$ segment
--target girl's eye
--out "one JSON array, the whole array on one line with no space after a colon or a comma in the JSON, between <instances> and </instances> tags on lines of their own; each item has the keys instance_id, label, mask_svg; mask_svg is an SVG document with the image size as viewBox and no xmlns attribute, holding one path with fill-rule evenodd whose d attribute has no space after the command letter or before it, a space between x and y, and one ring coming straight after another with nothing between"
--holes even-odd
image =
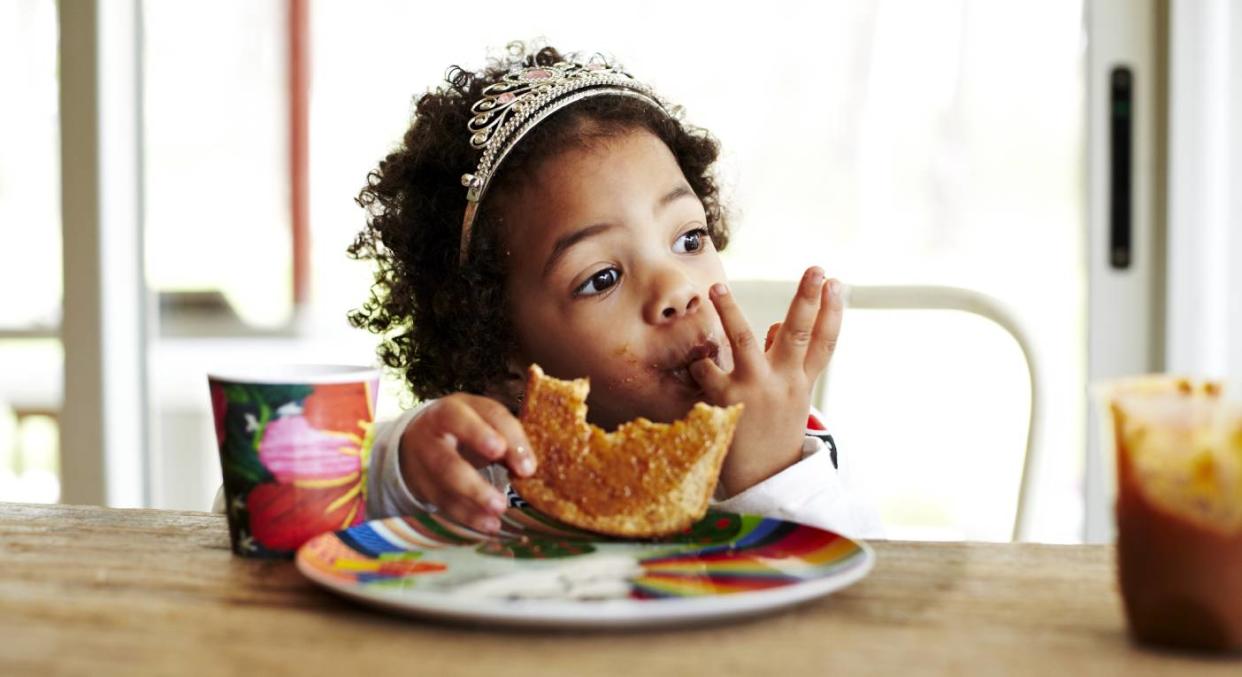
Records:
<instances>
[{"instance_id":1,"label":"girl's eye","mask_svg":"<svg viewBox=\"0 0 1242 677\"><path fill-rule=\"evenodd\" d=\"M679 253L692 253L701 250L704 245L704 239L709 236L705 228L698 228L687 232L680 236L674 244L674 252Z\"/></svg>"},{"instance_id":2,"label":"girl's eye","mask_svg":"<svg viewBox=\"0 0 1242 677\"><path fill-rule=\"evenodd\" d=\"M621 272L618 269L610 267L599 271L591 276L588 280L575 290L575 296L589 296L598 294L617 284L621 276Z\"/></svg>"}]
</instances>

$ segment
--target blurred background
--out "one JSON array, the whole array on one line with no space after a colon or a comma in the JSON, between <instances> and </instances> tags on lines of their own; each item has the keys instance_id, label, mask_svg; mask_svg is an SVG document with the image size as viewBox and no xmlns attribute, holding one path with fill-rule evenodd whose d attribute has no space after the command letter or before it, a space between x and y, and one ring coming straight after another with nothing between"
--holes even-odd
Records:
<instances>
[{"instance_id":1,"label":"blurred background","mask_svg":"<svg viewBox=\"0 0 1242 677\"><path fill-rule=\"evenodd\" d=\"M1008 540L1013 533L1024 470L1028 493L1020 538L1054 542L1108 539L1109 469L1094 443L1088 387L1093 380L1160 369L1215 375L1242 361L1241 277L1227 262L1242 251L1238 182L1242 151L1242 10L1230 2L947 0L776 1L763 4L628 2L586 12L580 3L473 3L470 10L394 0L220 0L216 2L0 0L0 376L0 499L206 510L220 480L204 374L211 367L267 361L372 363L376 338L348 326L344 316L366 298L372 272L344 254L364 220L352 197L409 124L413 97L440 82L449 64L477 68L512 40L540 38L564 51L608 52L722 140L721 175L737 224L725 261L732 280L792 280L814 263L860 289L897 287L910 297L902 309L863 306L850 311L822 405L842 453L842 472L877 506L893 538ZM984 313L919 306L928 288L945 298L985 299ZM389 380L379 416L412 404L398 381Z\"/></svg>"}]
</instances>

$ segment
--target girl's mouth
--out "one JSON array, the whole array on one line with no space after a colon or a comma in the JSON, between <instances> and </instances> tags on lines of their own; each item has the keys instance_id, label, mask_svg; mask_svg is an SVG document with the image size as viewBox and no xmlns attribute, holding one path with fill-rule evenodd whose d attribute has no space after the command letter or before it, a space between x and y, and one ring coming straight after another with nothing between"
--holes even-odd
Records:
<instances>
[{"instance_id":1,"label":"girl's mouth","mask_svg":"<svg viewBox=\"0 0 1242 677\"><path fill-rule=\"evenodd\" d=\"M690 348L680 360L672 367L664 370L672 379L689 390L701 391L701 387L694 378L688 369L690 365L702 359L707 358L713 360L719 367L719 345L709 339Z\"/></svg>"},{"instance_id":2,"label":"girl's mouth","mask_svg":"<svg viewBox=\"0 0 1242 677\"><path fill-rule=\"evenodd\" d=\"M694 390L698 390L699 386L687 368L683 366L670 370L667 372L673 379L686 388Z\"/></svg>"}]
</instances>

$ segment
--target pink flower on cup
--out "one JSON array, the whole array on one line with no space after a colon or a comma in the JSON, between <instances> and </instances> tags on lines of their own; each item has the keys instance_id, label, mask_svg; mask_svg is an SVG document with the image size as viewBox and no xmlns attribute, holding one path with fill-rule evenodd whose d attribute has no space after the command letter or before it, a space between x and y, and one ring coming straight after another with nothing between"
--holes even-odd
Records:
<instances>
[{"instance_id":1,"label":"pink flower on cup","mask_svg":"<svg viewBox=\"0 0 1242 677\"><path fill-rule=\"evenodd\" d=\"M259 448L260 462L282 483L295 483L299 480L338 478L359 472L360 448L361 440L349 436L316 429L301 415L288 415L279 418L268 424Z\"/></svg>"},{"instance_id":2,"label":"pink flower on cup","mask_svg":"<svg viewBox=\"0 0 1242 677\"><path fill-rule=\"evenodd\" d=\"M247 497L252 534L259 543L270 549L293 550L315 535L351 526L365 520L366 479L372 435L374 393L366 383L315 386L314 392L306 398L300 413L287 413L268 423L258 447L259 460L277 480L255 486Z\"/></svg>"}]
</instances>

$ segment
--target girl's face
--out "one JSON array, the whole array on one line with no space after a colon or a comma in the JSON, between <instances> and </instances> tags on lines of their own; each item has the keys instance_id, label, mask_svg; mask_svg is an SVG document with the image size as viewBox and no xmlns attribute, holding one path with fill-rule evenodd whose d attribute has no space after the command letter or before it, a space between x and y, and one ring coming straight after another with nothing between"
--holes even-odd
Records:
<instances>
[{"instance_id":1,"label":"girl's face","mask_svg":"<svg viewBox=\"0 0 1242 677\"><path fill-rule=\"evenodd\" d=\"M517 337L519 367L536 361L551 375L563 378L590 377L589 420L607 429L639 416L666 423L681 417L704 395L685 369L688 363L709 355L727 372L733 367L729 344L707 292L713 283L726 280L721 261L707 233L705 211L667 146L648 130L635 129L550 158L506 204L507 239L512 253L508 284L512 317Z\"/></svg>"}]
</instances>

